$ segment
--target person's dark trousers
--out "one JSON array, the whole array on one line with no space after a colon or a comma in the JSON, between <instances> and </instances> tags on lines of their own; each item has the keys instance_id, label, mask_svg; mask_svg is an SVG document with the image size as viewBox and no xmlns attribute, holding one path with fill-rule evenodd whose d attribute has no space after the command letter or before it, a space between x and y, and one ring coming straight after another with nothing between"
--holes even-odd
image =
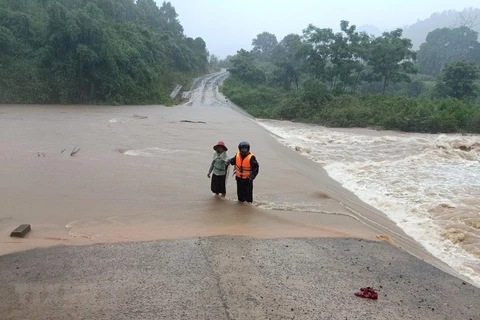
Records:
<instances>
[{"instance_id":1,"label":"person's dark trousers","mask_svg":"<svg viewBox=\"0 0 480 320\"><path fill-rule=\"evenodd\" d=\"M253 181L249 179L238 179L237 177L237 193L238 201L245 202L253 202Z\"/></svg>"}]
</instances>

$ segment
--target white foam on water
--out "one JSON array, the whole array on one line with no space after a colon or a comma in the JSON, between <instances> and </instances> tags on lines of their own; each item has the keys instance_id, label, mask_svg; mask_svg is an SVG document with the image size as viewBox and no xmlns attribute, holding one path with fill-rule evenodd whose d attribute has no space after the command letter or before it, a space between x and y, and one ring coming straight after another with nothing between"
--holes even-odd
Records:
<instances>
[{"instance_id":1,"label":"white foam on water","mask_svg":"<svg viewBox=\"0 0 480 320\"><path fill-rule=\"evenodd\" d=\"M166 155L177 153L185 152L189 152L187 150L173 149L168 149L153 147L151 148L147 148L135 150L128 150L124 152L122 152L126 155L142 157L162 157Z\"/></svg>"},{"instance_id":2,"label":"white foam on water","mask_svg":"<svg viewBox=\"0 0 480 320\"><path fill-rule=\"evenodd\" d=\"M475 284L480 287L480 136L417 134L408 134L351 129L341 130L288 122L258 120L260 124L270 131L277 140L313 160L321 163L332 178L340 182L347 189L353 192L362 200L383 212L409 235L434 255L471 280Z\"/></svg>"},{"instance_id":3,"label":"white foam on water","mask_svg":"<svg viewBox=\"0 0 480 320\"><path fill-rule=\"evenodd\" d=\"M337 215L347 216L352 218L358 220L353 214L351 214L340 212L325 211L322 207L315 203L305 202L299 203L295 203L284 201L274 200L276 201L270 201L262 199L258 199L261 197L257 197L256 201L254 199L253 205L259 208L266 210L284 211L295 212L316 213L326 215Z\"/></svg>"}]
</instances>

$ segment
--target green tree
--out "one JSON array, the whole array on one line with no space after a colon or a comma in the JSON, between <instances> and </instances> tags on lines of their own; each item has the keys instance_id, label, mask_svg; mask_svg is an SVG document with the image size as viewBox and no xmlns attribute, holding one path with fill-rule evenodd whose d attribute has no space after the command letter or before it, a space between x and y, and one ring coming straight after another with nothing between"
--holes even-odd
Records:
<instances>
[{"instance_id":1,"label":"green tree","mask_svg":"<svg viewBox=\"0 0 480 320\"><path fill-rule=\"evenodd\" d=\"M464 60L480 62L480 43L477 41L478 33L466 27L461 27L453 29L445 28L437 29L429 33L426 39L426 42L421 45L418 54L419 71L425 74L429 74L433 75L438 74L445 63Z\"/></svg>"},{"instance_id":2,"label":"green tree","mask_svg":"<svg viewBox=\"0 0 480 320\"><path fill-rule=\"evenodd\" d=\"M230 55L228 55L225 59L221 59L219 62L219 66L220 68L224 68L228 69L233 67L231 60L234 57Z\"/></svg>"},{"instance_id":3,"label":"green tree","mask_svg":"<svg viewBox=\"0 0 480 320\"><path fill-rule=\"evenodd\" d=\"M178 19L178 15L175 9L170 2L166 2L164 1L159 9L162 23L162 27L167 29L168 31L172 33L174 37L183 37L184 30ZM201 39L200 37L196 39Z\"/></svg>"},{"instance_id":4,"label":"green tree","mask_svg":"<svg viewBox=\"0 0 480 320\"><path fill-rule=\"evenodd\" d=\"M356 26L352 25L350 26L348 21L343 20L340 25L341 29L341 32L334 34L334 41L331 47L331 54L330 61L334 66L333 81L331 87L342 91L348 86L352 87L352 91L355 91L361 72L365 69L365 62L368 57L368 52L365 47L370 44L370 38L364 33L359 34L356 30Z\"/></svg>"},{"instance_id":5,"label":"green tree","mask_svg":"<svg viewBox=\"0 0 480 320\"><path fill-rule=\"evenodd\" d=\"M410 40L402 37L402 29L397 29L391 32L385 32L382 36L377 38L372 41L371 52L370 50L368 63L372 68L372 74L383 81L383 87L382 92L385 93L386 89L391 82L410 82L409 74L414 74L417 72L413 62L416 57L415 53L412 49L412 44Z\"/></svg>"},{"instance_id":6,"label":"green tree","mask_svg":"<svg viewBox=\"0 0 480 320\"><path fill-rule=\"evenodd\" d=\"M255 59L253 53L247 51L241 48L237 53L231 60L233 67L229 69L232 75L245 82L253 84L260 84L265 83L266 79L265 73L257 67L255 65L254 61Z\"/></svg>"},{"instance_id":7,"label":"green tree","mask_svg":"<svg viewBox=\"0 0 480 320\"><path fill-rule=\"evenodd\" d=\"M416 80L411 82L408 88L408 95L411 97L418 97L422 92L424 88L424 84L423 82L419 80Z\"/></svg>"},{"instance_id":8,"label":"green tree","mask_svg":"<svg viewBox=\"0 0 480 320\"><path fill-rule=\"evenodd\" d=\"M217 69L219 66L219 60L217 56L212 54L209 58L209 64L211 68Z\"/></svg>"},{"instance_id":9,"label":"green tree","mask_svg":"<svg viewBox=\"0 0 480 320\"><path fill-rule=\"evenodd\" d=\"M331 54L331 46L334 40L334 34L332 29L326 28L319 28L311 24L309 24L307 28L303 30L303 38L308 45L302 48L302 54L305 58L306 66L308 73L312 76L323 81L332 81L331 73L328 73L329 61Z\"/></svg>"},{"instance_id":10,"label":"green tree","mask_svg":"<svg viewBox=\"0 0 480 320\"><path fill-rule=\"evenodd\" d=\"M303 44L300 36L295 34L289 34L283 38L279 44L272 50L272 60L277 67L276 76L277 81L284 87L288 89L291 87L292 83L295 84L296 89L298 90L299 84L299 76L303 66L302 56L301 51Z\"/></svg>"},{"instance_id":11,"label":"green tree","mask_svg":"<svg viewBox=\"0 0 480 320\"><path fill-rule=\"evenodd\" d=\"M326 105L332 98L326 86L318 80L314 78L309 78L303 83L302 94L302 100L312 107L316 108L320 108Z\"/></svg>"},{"instance_id":12,"label":"green tree","mask_svg":"<svg viewBox=\"0 0 480 320\"><path fill-rule=\"evenodd\" d=\"M276 37L275 35L268 32L264 32L260 34L258 34L256 38L252 40L252 45L253 47L252 52L264 59L268 59L270 56L274 47L276 46L278 42Z\"/></svg>"},{"instance_id":13,"label":"green tree","mask_svg":"<svg viewBox=\"0 0 480 320\"><path fill-rule=\"evenodd\" d=\"M478 66L471 62L463 61L458 62L454 62L446 65L444 71L442 79L448 95L454 98L460 99L464 99L473 98L477 96L477 87L475 82L479 77L479 70Z\"/></svg>"},{"instance_id":14,"label":"green tree","mask_svg":"<svg viewBox=\"0 0 480 320\"><path fill-rule=\"evenodd\" d=\"M361 33L356 33L352 35L353 40L352 40L352 49L354 57L353 66L353 70L354 76L353 81L352 92L355 93L359 84L368 77L369 72L367 68L370 55L370 49L373 39L367 33L363 32Z\"/></svg>"}]
</instances>

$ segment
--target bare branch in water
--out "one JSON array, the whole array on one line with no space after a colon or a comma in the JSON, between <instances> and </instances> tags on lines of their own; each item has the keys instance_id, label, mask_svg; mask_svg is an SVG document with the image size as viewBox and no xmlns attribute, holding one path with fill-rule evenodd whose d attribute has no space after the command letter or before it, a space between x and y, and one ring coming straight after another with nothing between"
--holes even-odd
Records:
<instances>
[{"instance_id":1,"label":"bare branch in water","mask_svg":"<svg viewBox=\"0 0 480 320\"><path fill-rule=\"evenodd\" d=\"M70 154L70 156L75 156L80 150L80 148L77 148L75 147Z\"/></svg>"}]
</instances>

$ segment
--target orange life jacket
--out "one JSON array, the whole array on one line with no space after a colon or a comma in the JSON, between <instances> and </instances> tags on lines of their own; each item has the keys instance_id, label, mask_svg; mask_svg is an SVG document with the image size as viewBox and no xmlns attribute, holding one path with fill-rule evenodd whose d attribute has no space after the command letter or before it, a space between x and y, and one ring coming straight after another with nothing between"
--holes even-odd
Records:
<instances>
[{"instance_id":1,"label":"orange life jacket","mask_svg":"<svg viewBox=\"0 0 480 320\"><path fill-rule=\"evenodd\" d=\"M250 160L253 155L254 154L250 153L242 159L242 158L241 154L237 152L236 157L236 164L235 168L237 177L243 179L248 179L250 176L252 168L251 167Z\"/></svg>"}]
</instances>

